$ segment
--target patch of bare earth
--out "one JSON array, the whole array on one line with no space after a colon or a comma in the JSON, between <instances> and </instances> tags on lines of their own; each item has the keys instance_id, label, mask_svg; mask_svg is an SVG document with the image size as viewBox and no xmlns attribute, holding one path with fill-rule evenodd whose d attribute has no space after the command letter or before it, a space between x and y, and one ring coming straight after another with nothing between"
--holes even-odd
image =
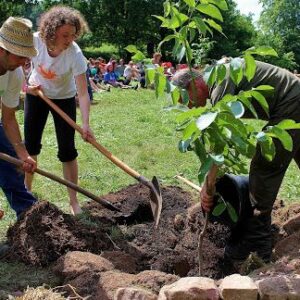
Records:
<instances>
[{"instance_id":1,"label":"patch of bare earth","mask_svg":"<svg viewBox=\"0 0 300 300\"><path fill-rule=\"evenodd\" d=\"M131 285L135 282L142 282L144 286L149 287L156 285L158 291L164 283L174 281L177 277L198 276L198 235L204 224L204 219L200 206L193 201L191 194L178 187L170 186L162 188L163 206L160 223L156 230L153 226L153 219L150 206L150 193L148 188L137 183L114 193L102 196L116 205L122 211L116 213L106 209L94 202L87 203L84 208L85 214L79 218L75 218L60 211L57 207L46 201L41 201L27 211L19 221L8 230L8 241L11 247L10 253L7 259L23 261L28 264L46 266L56 261L67 253L75 251L72 258L68 263L71 269L75 269L78 261L82 261L82 252L88 252L86 256L94 254L99 255L113 265L103 272L102 265L92 273L93 269L82 271L78 276L69 277L61 270L60 274L64 277L62 282L73 282L84 295L100 295L105 299L111 299L110 295L103 296L107 290L98 291L90 290L100 282L105 282L112 285L110 290L115 290L123 280L125 284ZM203 244L203 276L217 279L223 276L223 264L222 260L224 247L229 235L229 229L223 225L210 223ZM277 245L284 239L297 232L300 241L300 231L296 230L289 234L282 232L281 224L300 211L300 207L295 208L291 211L285 210L279 204L274 213L275 224L274 229ZM282 259L288 255L286 247L284 255L279 256L279 250L275 251L275 259ZM158 271L160 275L156 275L155 280L150 284L152 275L147 270ZM128 275L122 277L123 273Z\"/></svg>"}]
</instances>

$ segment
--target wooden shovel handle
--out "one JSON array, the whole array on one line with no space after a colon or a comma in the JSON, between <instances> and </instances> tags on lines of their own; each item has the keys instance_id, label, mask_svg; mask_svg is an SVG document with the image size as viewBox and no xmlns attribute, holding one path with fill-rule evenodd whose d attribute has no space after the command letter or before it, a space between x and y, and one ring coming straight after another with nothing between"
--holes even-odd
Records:
<instances>
[{"instance_id":1,"label":"wooden shovel handle","mask_svg":"<svg viewBox=\"0 0 300 300\"><path fill-rule=\"evenodd\" d=\"M51 179L68 187L73 189L90 198L101 204L106 207L112 208L116 210L112 205L105 200L80 187L72 182L69 181L61 178L53 174L43 170L36 168L35 172L41 175ZM23 161L8 155L4 153L0 152L0 159L4 160L15 165L19 167L22 167L23 163Z\"/></svg>"},{"instance_id":2,"label":"wooden shovel handle","mask_svg":"<svg viewBox=\"0 0 300 300\"><path fill-rule=\"evenodd\" d=\"M196 190L200 192L201 191L201 187L197 185L185 178L179 175L176 175L175 178L177 178L183 182L190 186Z\"/></svg>"},{"instance_id":3,"label":"wooden shovel handle","mask_svg":"<svg viewBox=\"0 0 300 300\"><path fill-rule=\"evenodd\" d=\"M97 149L111 161L120 168L133 177L138 180L140 179L141 175L136 171L131 168L115 156L109 151L95 140L96 139L88 138L88 142L94 146ZM38 91L38 96L41 98L73 128L82 135L83 131L81 127L75 122L63 111L47 97L45 96L41 90Z\"/></svg>"}]
</instances>

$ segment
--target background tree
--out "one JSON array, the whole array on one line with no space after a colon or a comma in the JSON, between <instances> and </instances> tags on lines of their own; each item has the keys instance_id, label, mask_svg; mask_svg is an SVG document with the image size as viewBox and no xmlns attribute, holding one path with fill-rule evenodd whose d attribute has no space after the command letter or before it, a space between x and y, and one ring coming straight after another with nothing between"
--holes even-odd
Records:
<instances>
[{"instance_id":1,"label":"background tree","mask_svg":"<svg viewBox=\"0 0 300 300\"><path fill-rule=\"evenodd\" d=\"M24 17L29 15L31 10L35 7L38 1L36 0L25 0L27 1L21 0L0 0L0 24L1 24L10 16L20 16Z\"/></svg>"},{"instance_id":2,"label":"background tree","mask_svg":"<svg viewBox=\"0 0 300 300\"><path fill-rule=\"evenodd\" d=\"M279 58L273 58L269 60L270 62L292 70L293 69L300 66L300 4L299 0L259 0L263 5L263 10L259 20L259 24L261 31L258 38L257 44L264 44L273 47L279 55Z\"/></svg>"},{"instance_id":3,"label":"background tree","mask_svg":"<svg viewBox=\"0 0 300 300\"><path fill-rule=\"evenodd\" d=\"M253 45L257 37L257 32L253 24L251 16L241 15L237 8L237 4L232 0L227 0L228 10L223 12L223 18L224 20L222 24L223 31L227 37L218 33L215 33L211 40L214 41L213 45L208 54L209 58L219 59L223 55L231 56L233 57L240 56L242 53L244 51Z\"/></svg>"}]
</instances>

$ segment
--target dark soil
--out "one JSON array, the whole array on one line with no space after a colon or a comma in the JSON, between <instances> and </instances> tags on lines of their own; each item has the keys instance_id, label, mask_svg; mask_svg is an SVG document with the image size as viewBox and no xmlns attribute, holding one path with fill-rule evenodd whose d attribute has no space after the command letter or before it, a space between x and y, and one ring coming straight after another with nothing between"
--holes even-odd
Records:
<instances>
[{"instance_id":1,"label":"dark soil","mask_svg":"<svg viewBox=\"0 0 300 300\"><path fill-rule=\"evenodd\" d=\"M193 200L191 194L177 187L171 186L162 188L163 206L159 227L155 229L153 225L153 219L150 206L150 193L148 188L140 184L136 184L114 193L102 197L112 202L123 212L113 212L103 208L100 204L93 202L88 203L84 208L84 215L76 218L62 212L55 205L42 200L26 212L18 222L8 230L8 241L11 246L11 250L7 259L19 260L28 264L45 266L51 263L69 251L86 251L96 254L101 254L112 260L119 269L129 273L137 273L144 270L157 270L181 276L192 276L198 274L198 235L203 226L204 218L200 208ZM222 275L222 263L223 249L230 230L226 227L217 223L209 224L203 245L203 276L219 279ZM118 252L127 257L126 261L118 258Z\"/></svg>"}]
</instances>

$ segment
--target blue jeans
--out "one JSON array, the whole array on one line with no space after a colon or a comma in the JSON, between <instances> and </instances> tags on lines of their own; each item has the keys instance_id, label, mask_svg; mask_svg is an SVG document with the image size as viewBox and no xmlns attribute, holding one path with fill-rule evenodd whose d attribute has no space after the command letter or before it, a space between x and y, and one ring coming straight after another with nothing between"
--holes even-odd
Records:
<instances>
[{"instance_id":1,"label":"blue jeans","mask_svg":"<svg viewBox=\"0 0 300 300\"><path fill-rule=\"evenodd\" d=\"M12 164L0 159L0 186L5 194L8 201L11 207L16 213L17 217L24 211L34 204L38 200L29 192L28 192L24 184L24 174L22 173ZM16 152L7 138L4 131L2 123L0 123L0 151L9 155L17 158Z\"/></svg>"}]
</instances>

